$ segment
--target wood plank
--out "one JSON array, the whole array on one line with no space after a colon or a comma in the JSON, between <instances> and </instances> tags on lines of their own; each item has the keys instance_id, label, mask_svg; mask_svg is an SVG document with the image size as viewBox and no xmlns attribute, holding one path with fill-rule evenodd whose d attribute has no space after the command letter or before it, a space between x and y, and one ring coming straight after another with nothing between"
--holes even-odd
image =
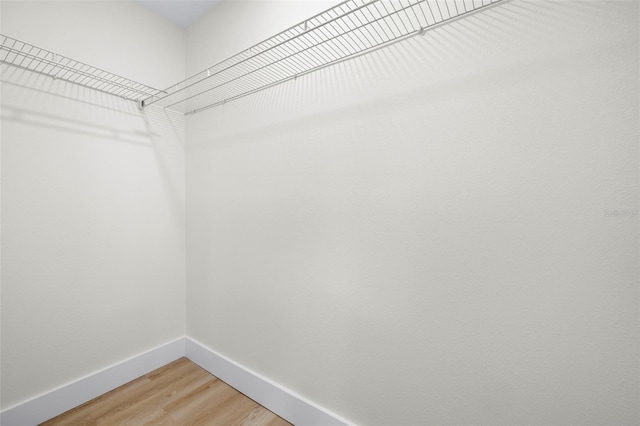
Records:
<instances>
[{"instance_id":1,"label":"wood plank","mask_svg":"<svg viewBox=\"0 0 640 426\"><path fill-rule=\"evenodd\" d=\"M78 426L153 425L182 426L190 425L285 426L291 424L215 377L188 359L183 357L173 362L43 423L42 426Z\"/></svg>"}]
</instances>

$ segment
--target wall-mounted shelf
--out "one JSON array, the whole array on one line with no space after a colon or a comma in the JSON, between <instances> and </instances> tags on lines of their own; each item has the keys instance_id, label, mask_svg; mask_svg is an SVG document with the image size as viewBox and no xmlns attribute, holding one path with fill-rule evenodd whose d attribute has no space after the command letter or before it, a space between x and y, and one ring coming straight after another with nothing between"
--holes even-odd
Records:
<instances>
[{"instance_id":1,"label":"wall-mounted shelf","mask_svg":"<svg viewBox=\"0 0 640 426\"><path fill-rule=\"evenodd\" d=\"M137 102L141 108L151 105L155 105L189 114L214 107L338 62L431 29L492 6L504 0L346 0L331 8L307 19L162 91L7 36L0 34L0 62Z\"/></svg>"},{"instance_id":2,"label":"wall-mounted shelf","mask_svg":"<svg viewBox=\"0 0 640 426\"><path fill-rule=\"evenodd\" d=\"M78 61L21 41L5 35L0 35L0 63L6 64L31 71L57 79L93 89L133 101L139 102L152 96L157 96L161 91L145 85Z\"/></svg>"},{"instance_id":3,"label":"wall-mounted shelf","mask_svg":"<svg viewBox=\"0 0 640 426\"><path fill-rule=\"evenodd\" d=\"M219 105L302 75L337 62L441 25L498 3L504 0L347 0L290 28L212 66L144 100L143 105L155 104L189 114Z\"/></svg>"}]
</instances>

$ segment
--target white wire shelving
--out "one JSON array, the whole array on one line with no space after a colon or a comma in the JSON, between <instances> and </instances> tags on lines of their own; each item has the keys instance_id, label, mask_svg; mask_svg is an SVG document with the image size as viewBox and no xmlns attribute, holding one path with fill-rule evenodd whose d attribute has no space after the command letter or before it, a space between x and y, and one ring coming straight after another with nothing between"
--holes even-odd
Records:
<instances>
[{"instance_id":1,"label":"white wire shelving","mask_svg":"<svg viewBox=\"0 0 640 426\"><path fill-rule=\"evenodd\" d=\"M191 114L220 105L325 67L443 25L509 0L346 0L234 55L164 90L159 90L5 35L0 34L0 62L137 102L140 108L154 105L186 114Z\"/></svg>"},{"instance_id":2,"label":"white wire shelving","mask_svg":"<svg viewBox=\"0 0 640 426\"><path fill-rule=\"evenodd\" d=\"M27 70L57 79L123 98L141 103L145 99L160 94L160 91L143 84L61 55L5 35L0 34L0 63Z\"/></svg>"},{"instance_id":3,"label":"white wire shelving","mask_svg":"<svg viewBox=\"0 0 640 426\"><path fill-rule=\"evenodd\" d=\"M153 104L191 114L231 101L335 63L428 30L499 3L504 0L346 0L333 7L281 32L182 81L142 101L143 107Z\"/></svg>"}]
</instances>

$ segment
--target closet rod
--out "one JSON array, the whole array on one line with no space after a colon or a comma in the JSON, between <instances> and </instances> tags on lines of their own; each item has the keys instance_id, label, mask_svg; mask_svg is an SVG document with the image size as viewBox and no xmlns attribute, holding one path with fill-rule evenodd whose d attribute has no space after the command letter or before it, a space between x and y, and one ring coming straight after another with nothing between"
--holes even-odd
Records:
<instances>
[{"instance_id":1,"label":"closet rod","mask_svg":"<svg viewBox=\"0 0 640 426\"><path fill-rule=\"evenodd\" d=\"M176 108L187 114L191 114L220 105L347 59L369 52L400 40L426 31L493 6L505 0L346 0L289 28L213 65L198 73L142 101L142 106L155 104L167 108Z\"/></svg>"},{"instance_id":2,"label":"closet rod","mask_svg":"<svg viewBox=\"0 0 640 426\"><path fill-rule=\"evenodd\" d=\"M56 80L60 80L136 102L141 104L142 100L160 94L159 90L73 59L5 35L0 34L0 63L26 70L50 77Z\"/></svg>"}]
</instances>

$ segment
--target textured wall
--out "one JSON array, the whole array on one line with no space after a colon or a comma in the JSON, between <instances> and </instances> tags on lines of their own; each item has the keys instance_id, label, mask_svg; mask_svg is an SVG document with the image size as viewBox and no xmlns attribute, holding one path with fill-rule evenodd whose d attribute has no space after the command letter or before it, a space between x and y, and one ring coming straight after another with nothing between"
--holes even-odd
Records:
<instances>
[{"instance_id":1,"label":"textured wall","mask_svg":"<svg viewBox=\"0 0 640 426\"><path fill-rule=\"evenodd\" d=\"M4 409L184 335L185 296L183 118L152 107L141 114L134 103L13 68L2 68L1 134L2 146L2 303L1 402ZM184 33L133 2L2 2L2 33L152 85L168 85L184 76Z\"/></svg>"},{"instance_id":2,"label":"textured wall","mask_svg":"<svg viewBox=\"0 0 640 426\"><path fill-rule=\"evenodd\" d=\"M232 359L357 423L389 425L466 424L638 424L638 2L572 2L514 1L427 34L187 119L187 170L188 334ZM316 3L230 2L220 6L188 32L188 61L192 72L318 11ZM270 16L280 17L269 29Z\"/></svg>"}]
</instances>

